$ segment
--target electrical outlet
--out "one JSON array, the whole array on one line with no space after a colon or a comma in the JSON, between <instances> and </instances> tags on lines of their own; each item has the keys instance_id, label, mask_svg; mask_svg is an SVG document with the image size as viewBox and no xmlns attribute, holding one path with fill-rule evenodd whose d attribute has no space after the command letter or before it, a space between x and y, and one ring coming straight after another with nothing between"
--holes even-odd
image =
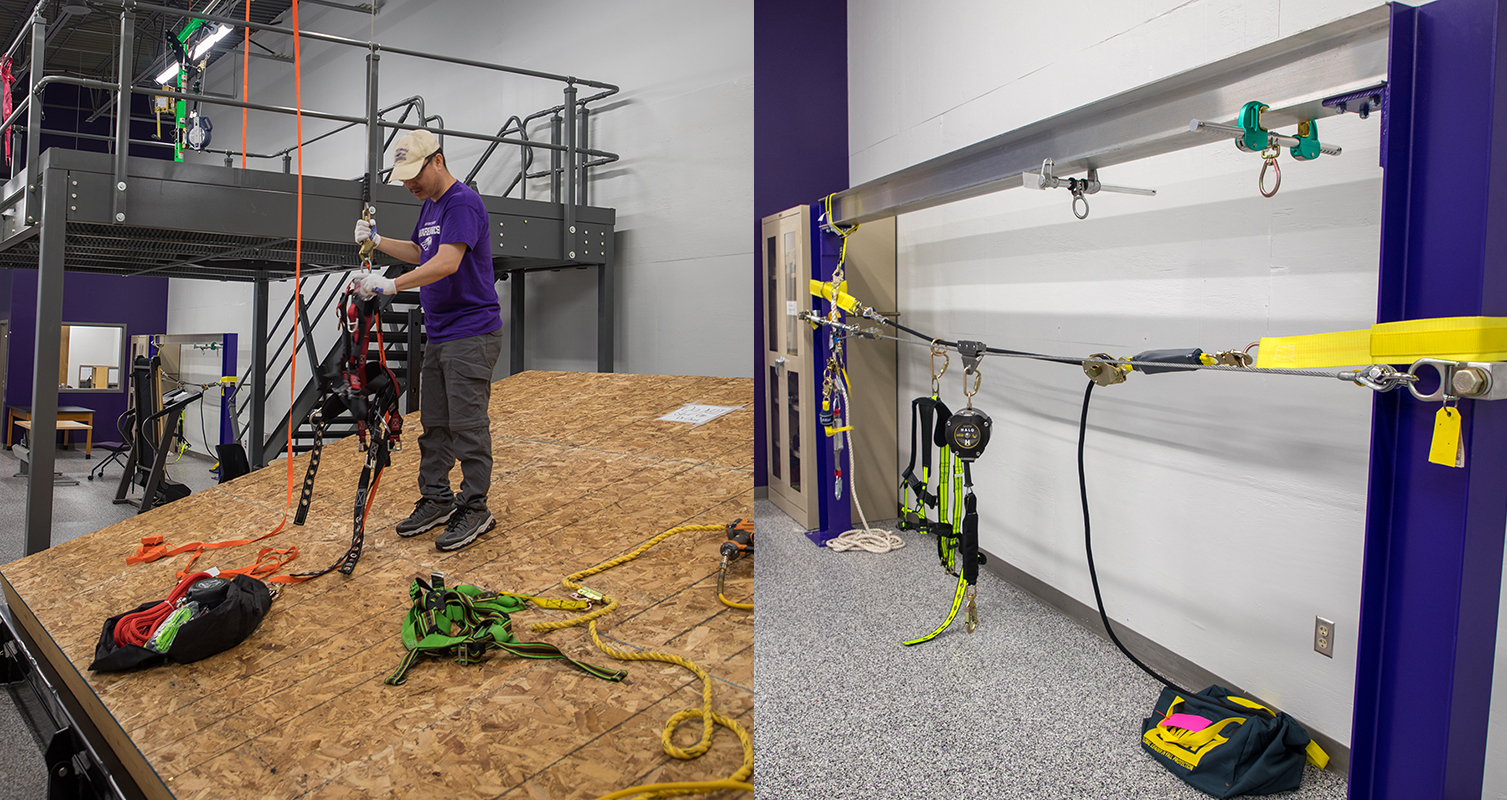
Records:
<instances>
[{"instance_id":1,"label":"electrical outlet","mask_svg":"<svg viewBox=\"0 0 1507 800\"><path fill-rule=\"evenodd\" d=\"M1332 658L1334 653L1334 622L1320 617L1315 617L1314 650L1324 656Z\"/></svg>"}]
</instances>

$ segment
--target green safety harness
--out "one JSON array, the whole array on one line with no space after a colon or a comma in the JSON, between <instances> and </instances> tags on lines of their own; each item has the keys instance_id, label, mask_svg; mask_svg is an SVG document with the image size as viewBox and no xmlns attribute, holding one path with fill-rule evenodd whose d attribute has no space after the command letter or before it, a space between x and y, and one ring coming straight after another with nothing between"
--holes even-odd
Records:
<instances>
[{"instance_id":1,"label":"green safety harness","mask_svg":"<svg viewBox=\"0 0 1507 800\"><path fill-rule=\"evenodd\" d=\"M464 665L481 663L491 650L502 650L520 657L538 659L563 659L591 676L615 682L624 680L627 672L608 670L572 659L549 643L520 641L512 634L510 614L525 610L527 600L542 608L579 609L588 608L590 603L539 598L503 592L490 592L473 585L461 584L449 589L445 587L443 573L435 572L428 583L416 577L408 590L413 604L402 626L402 640L407 652L397 669L384 680L387 685L401 685L406 682L408 671L421 656L444 656Z\"/></svg>"},{"instance_id":2,"label":"green safety harness","mask_svg":"<svg viewBox=\"0 0 1507 800\"><path fill-rule=\"evenodd\" d=\"M958 578L949 613L940 626L924 636L903 642L908 646L930 641L948 628L966 603L966 628L970 634L977 626L975 596L979 565L986 561L986 556L979 552L977 503L972 484L971 466L987 444L993 423L987 414L971 406L979 385L978 363L985 349L983 343L963 341L957 344L965 362L965 395L968 399L967 409L953 414L938 397L939 381L947 366L946 352L933 343L933 396L913 401L912 447L916 440L916 419L922 419L922 481L914 478L914 460L902 476L902 528L909 522L918 530L937 534L939 560L947 571ZM929 494L929 451L933 441L941 452L937 494ZM926 519L926 505L929 498L939 514L937 522ZM918 499L917 513L910 513L908 494ZM936 369L935 358L940 354L944 359L941 370ZM972 389L968 389L968 376L973 378Z\"/></svg>"},{"instance_id":3,"label":"green safety harness","mask_svg":"<svg viewBox=\"0 0 1507 800\"><path fill-rule=\"evenodd\" d=\"M939 382L950 360L946 350L934 344L932 352L932 393L930 397L917 397L912 403L910 461L900 477L900 529L937 535L937 555L942 566L952 575L958 575L957 549L962 529L962 462L953 452L945 437L945 429L953 413L939 397ZM938 469L934 492L932 476L932 445L938 448ZM918 448L920 452L920 476L916 475ZM936 357L944 358L941 368L936 367Z\"/></svg>"}]
</instances>

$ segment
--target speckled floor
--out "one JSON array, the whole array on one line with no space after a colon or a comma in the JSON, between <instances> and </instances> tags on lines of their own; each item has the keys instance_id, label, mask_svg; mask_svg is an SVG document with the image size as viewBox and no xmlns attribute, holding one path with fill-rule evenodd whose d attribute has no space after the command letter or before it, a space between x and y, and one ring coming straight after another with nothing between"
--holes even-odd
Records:
<instances>
[{"instance_id":1,"label":"speckled floor","mask_svg":"<svg viewBox=\"0 0 1507 800\"><path fill-rule=\"evenodd\" d=\"M836 553L813 545L794 522L766 499L758 502L756 580L760 613L755 636L755 669L759 677L755 702L758 798L893 798L955 800L966 798L1207 798L1158 766L1139 746L1141 724L1161 689L1106 641L986 571L981 577L978 598L981 630L966 635L961 618L936 640L910 649L899 643L932 630L945 614L955 582L936 566L933 541L906 533L907 547L888 554ZM1345 798L1346 776L1309 767L1301 789L1274 798Z\"/></svg>"}]
</instances>

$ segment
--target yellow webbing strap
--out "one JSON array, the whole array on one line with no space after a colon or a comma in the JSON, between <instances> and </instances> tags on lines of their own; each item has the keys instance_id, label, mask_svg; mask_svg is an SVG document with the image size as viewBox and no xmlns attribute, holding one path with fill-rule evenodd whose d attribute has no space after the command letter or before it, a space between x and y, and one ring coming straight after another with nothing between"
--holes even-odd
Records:
<instances>
[{"instance_id":1,"label":"yellow webbing strap","mask_svg":"<svg viewBox=\"0 0 1507 800\"><path fill-rule=\"evenodd\" d=\"M948 628L955 618L962 604L967 586L966 580L960 572L951 608L945 620L933 631L919 638L903 642L906 647L930 641Z\"/></svg>"},{"instance_id":2,"label":"yellow webbing strap","mask_svg":"<svg viewBox=\"0 0 1507 800\"><path fill-rule=\"evenodd\" d=\"M1507 360L1507 317L1478 317L1435 318L1376 324L1369 329L1303 336L1262 338L1255 368L1310 368L1375 364L1410 364L1422 358L1435 358L1458 361L1490 361Z\"/></svg>"},{"instance_id":3,"label":"yellow webbing strap","mask_svg":"<svg viewBox=\"0 0 1507 800\"><path fill-rule=\"evenodd\" d=\"M810 294L827 300L833 303L844 311L850 313L858 313L858 300L847 292L847 281L842 282L838 287L834 297L832 286L829 282L824 282L813 279L810 282Z\"/></svg>"},{"instance_id":4,"label":"yellow webbing strap","mask_svg":"<svg viewBox=\"0 0 1507 800\"><path fill-rule=\"evenodd\" d=\"M535 604L538 608L569 610L586 610L590 608L590 602L575 600L566 600L544 597L539 597L502 591L498 591L494 594L505 596L515 597Z\"/></svg>"}]
</instances>

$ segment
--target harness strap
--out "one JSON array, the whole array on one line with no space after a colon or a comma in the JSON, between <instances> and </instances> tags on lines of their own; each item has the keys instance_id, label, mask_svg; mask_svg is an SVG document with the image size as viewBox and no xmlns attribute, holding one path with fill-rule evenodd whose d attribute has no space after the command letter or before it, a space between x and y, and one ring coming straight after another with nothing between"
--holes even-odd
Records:
<instances>
[{"instance_id":1,"label":"harness strap","mask_svg":"<svg viewBox=\"0 0 1507 800\"><path fill-rule=\"evenodd\" d=\"M585 604L573 601L554 601L506 592L484 593L477 587L463 584L447 591L438 575L433 587L417 577L409 588L413 604L403 625L402 638L407 651L396 669L384 681L389 685L400 685L406 682L408 672L421 655L448 656L462 665L480 663L491 650L502 650L518 657L540 659L561 659L593 677L620 682L627 676L623 671L606 669L571 658L554 645L542 642L521 642L511 632L511 614L523 609L525 599L541 606L578 607Z\"/></svg>"}]
</instances>

